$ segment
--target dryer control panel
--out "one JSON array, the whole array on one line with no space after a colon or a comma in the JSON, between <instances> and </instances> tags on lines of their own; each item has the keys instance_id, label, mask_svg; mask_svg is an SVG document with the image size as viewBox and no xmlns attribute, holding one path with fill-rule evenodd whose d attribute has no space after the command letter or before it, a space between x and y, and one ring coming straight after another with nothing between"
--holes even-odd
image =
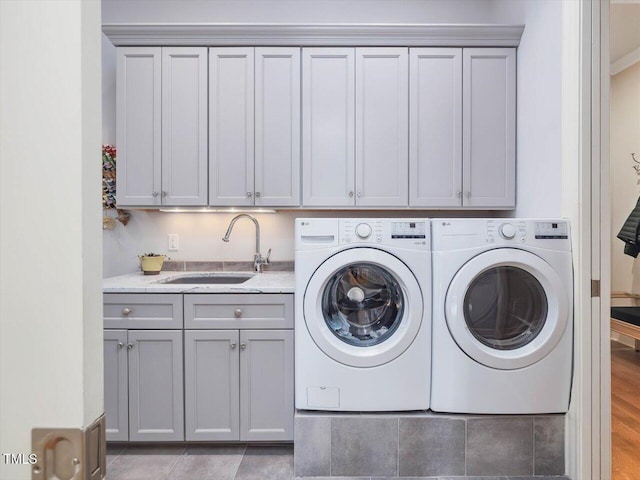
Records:
<instances>
[{"instance_id":1,"label":"dryer control panel","mask_svg":"<svg viewBox=\"0 0 640 480\"><path fill-rule=\"evenodd\" d=\"M430 231L428 219L341 219L340 224L340 243L367 243L404 246L411 248L430 249L429 235Z\"/></svg>"}]
</instances>

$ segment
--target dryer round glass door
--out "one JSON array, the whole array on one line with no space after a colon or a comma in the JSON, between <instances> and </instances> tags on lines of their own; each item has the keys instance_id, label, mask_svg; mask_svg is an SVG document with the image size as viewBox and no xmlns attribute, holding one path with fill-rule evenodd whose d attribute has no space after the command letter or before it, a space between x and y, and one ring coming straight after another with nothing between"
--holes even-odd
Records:
<instances>
[{"instance_id":1,"label":"dryer round glass door","mask_svg":"<svg viewBox=\"0 0 640 480\"><path fill-rule=\"evenodd\" d=\"M304 296L304 308L305 324L316 345L326 354L338 362L354 367L369 367L378 366L393 360L403 353L414 340L421 326L423 314L422 292L415 277L404 263L390 253L373 248L360 247L339 252L328 259L315 271L308 284Z\"/></svg>"},{"instance_id":2,"label":"dryer round glass door","mask_svg":"<svg viewBox=\"0 0 640 480\"><path fill-rule=\"evenodd\" d=\"M448 290L445 305L445 314L448 328L456 343L470 357L483 364L494 368L505 369L521 368L539 361L554 348L569 322L568 294L558 275L550 265L539 257L527 251L509 248L502 248L483 253L470 260L457 272Z\"/></svg>"}]
</instances>

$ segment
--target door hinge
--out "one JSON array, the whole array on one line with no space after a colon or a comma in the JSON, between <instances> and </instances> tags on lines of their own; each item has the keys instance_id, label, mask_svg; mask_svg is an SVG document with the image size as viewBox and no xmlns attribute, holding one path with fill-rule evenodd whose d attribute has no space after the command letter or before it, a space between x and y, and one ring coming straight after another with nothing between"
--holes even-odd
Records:
<instances>
[{"instance_id":1,"label":"door hinge","mask_svg":"<svg viewBox=\"0 0 640 480\"><path fill-rule=\"evenodd\" d=\"M591 282L591 297L600 297L600 280L596 280L592 279Z\"/></svg>"}]
</instances>

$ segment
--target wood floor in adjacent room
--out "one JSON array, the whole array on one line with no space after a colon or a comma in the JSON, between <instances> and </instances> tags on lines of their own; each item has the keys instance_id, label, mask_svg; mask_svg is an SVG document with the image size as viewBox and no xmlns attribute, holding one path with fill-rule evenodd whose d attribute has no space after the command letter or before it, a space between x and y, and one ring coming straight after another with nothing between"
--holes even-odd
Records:
<instances>
[{"instance_id":1,"label":"wood floor in adjacent room","mask_svg":"<svg viewBox=\"0 0 640 480\"><path fill-rule=\"evenodd\" d=\"M612 480L638 480L640 476L640 353L629 347L613 340L611 344L612 383L611 387L612 393Z\"/></svg>"}]
</instances>

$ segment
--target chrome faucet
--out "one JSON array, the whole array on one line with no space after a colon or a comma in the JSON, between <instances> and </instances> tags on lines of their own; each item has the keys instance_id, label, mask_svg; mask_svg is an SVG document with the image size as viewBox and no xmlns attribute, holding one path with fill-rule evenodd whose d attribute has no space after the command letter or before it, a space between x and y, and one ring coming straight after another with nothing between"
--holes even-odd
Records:
<instances>
[{"instance_id":1,"label":"chrome faucet","mask_svg":"<svg viewBox=\"0 0 640 480\"><path fill-rule=\"evenodd\" d=\"M262 272L263 266L269 264L271 249L269 249L266 257L263 257L260 251L260 227L256 218L248 214L239 214L232 219L229 225L225 235L222 239L224 242L228 242L233 228L238 219L244 217L250 219L254 223L256 231L256 236L255 245L256 243L254 258L254 271L260 273Z\"/></svg>"}]
</instances>

